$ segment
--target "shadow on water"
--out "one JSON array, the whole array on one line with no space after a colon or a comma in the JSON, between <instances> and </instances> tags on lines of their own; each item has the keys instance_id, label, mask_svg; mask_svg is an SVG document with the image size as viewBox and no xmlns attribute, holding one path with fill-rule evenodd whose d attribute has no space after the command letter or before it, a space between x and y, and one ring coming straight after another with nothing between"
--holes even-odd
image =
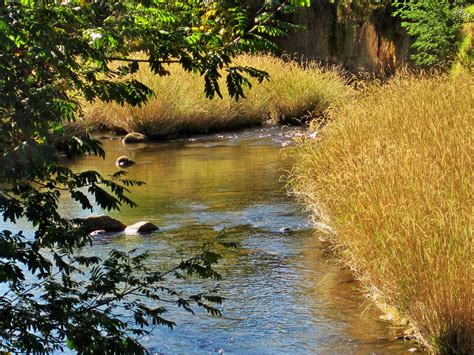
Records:
<instances>
[{"instance_id":1,"label":"shadow on water","mask_svg":"<svg viewBox=\"0 0 474 355\"><path fill-rule=\"evenodd\" d=\"M122 155L129 156L138 163L128 170L129 178L145 181L147 186L133 189L131 198L140 205L135 209L126 208L113 215L128 224L141 220L148 220L160 226L160 232L145 236L114 235L99 239L94 251L99 255L105 255L111 248L151 250L151 262L158 266L172 265L195 251L205 241L216 236L216 231L226 227L229 238L242 244L239 249L225 251L223 260L218 267L225 277L220 282L221 293L227 298L222 307L223 318L216 318L199 311L194 317L173 311L168 316L179 324L174 331L157 327L150 336L143 340L152 352L173 353L200 353L217 352L273 354L279 353L406 353L412 344L393 340L401 331L379 320L380 313L369 305L348 273L341 269L332 258L322 254L322 247L307 223L307 217L287 194L281 177L292 161L281 154L281 147L290 144L294 136L304 134L301 129L266 128L219 135L205 136L163 143L152 143L123 146L119 140L104 140L107 160L89 157L73 163L72 167L77 170L96 169L107 175L116 171L115 158ZM64 202L63 214L72 217L85 214L69 202ZM199 287L203 282L191 281L182 287ZM281 233L281 228L290 228L288 233ZM203 286L210 285L210 281L205 281Z\"/></svg>"}]
</instances>

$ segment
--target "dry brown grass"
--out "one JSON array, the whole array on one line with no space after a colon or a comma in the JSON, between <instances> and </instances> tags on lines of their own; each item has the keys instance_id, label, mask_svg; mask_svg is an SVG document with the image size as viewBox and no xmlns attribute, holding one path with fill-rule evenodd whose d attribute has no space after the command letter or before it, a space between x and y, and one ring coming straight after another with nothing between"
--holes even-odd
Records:
<instances>
[{"instance_id":1,"label":"dry brown grass","mask_svg":"<svg viewBox=\"0 0 474 355\"><path fill-rule=\"evenodd\" d=\"M473 217L473 167L474 75L469 74L456 78L398 78L383 86L372 88L367 94L345 107L328 127L323 129L317 139L303 142L297 151L298 163L293 172L293 188L311 209L316 220L332 227L329 237L343 259L356 273L370 290L377 294L379 300L394 307L400 315L407 317L418 330L420 339L433 351L444 353L474 353L474 261L472 227Z\"/></svg>"},{"instance_id":2,"label":"dry brown grass","mask_svg":"<svg viewBox=\"0 0 474 355\"><path fill-rule=\"evenodd\" d=\"M227 96L222 99L207 100L203 92L203 79L197 75L185 72L176 65L170 65L171 76L165 77L155 77L146 65L142 66L136 78L152 88L157 96L142 108L99 102L85 108L87 122L93 126L102 125L115 130L136 131L155 137L184 133L197 133L260 125L266 120L280 121L293 118L299 119L304 115L316 116L324 114L333 108L338 107L353 95L353 90L347 86L337 70L323 70L315 65L301 66L293 62L286 62L281 59L266 55L257 56L239 56L235 62L242 65L248 65L268 71L271 77L270 81L259 84L254 80L253 88L246 93L247 98L236 102Z\"/></svg>"}]
</instances>

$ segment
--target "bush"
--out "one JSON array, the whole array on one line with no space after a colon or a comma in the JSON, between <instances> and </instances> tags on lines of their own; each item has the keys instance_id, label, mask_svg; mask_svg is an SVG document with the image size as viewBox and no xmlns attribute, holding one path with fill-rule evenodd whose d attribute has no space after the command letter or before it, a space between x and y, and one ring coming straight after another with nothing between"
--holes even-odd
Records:
<instances>
[{"instance_id":1,"label":"bush","mask_svg":"<svg viewBox=\"0 0 474 355\"><path fill-rule=\"evenodd\" d=\"M417 51L412 57L416 64L423 67L442 66L450 65L455 59L463 40L463 36L461 30L464 22L468 20L468 12L464 10L468 3L466 0L419 0L415 1L399 0L395 0L394 5L397 9L394 14L399 16L403 19L402 26L406 28L409 35L416 37L412 47Z\"/></svg>"}]
</instances>

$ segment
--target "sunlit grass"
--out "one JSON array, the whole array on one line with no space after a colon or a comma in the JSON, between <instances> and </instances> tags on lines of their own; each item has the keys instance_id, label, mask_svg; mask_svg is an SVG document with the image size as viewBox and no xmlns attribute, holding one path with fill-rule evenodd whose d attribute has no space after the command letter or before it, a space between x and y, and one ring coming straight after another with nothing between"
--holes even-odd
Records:
<instances>
[{"instance_id":1,"label":"sunlit grass","mask_svg":"<svg viewBox=\"0 0 474 355\"><path fill-rule=\"evenodd\" d=\"M470 74L454 78L398 78L383 86L370 89L367 95L349 104L337 114L332 123L321 131L317 139L304 142L297 150L298 163L293 172L293 186L295 191L310 208L316 220L333 227L328 236L342 257L380 301L392 306L418 329L420 338L433 350L445 353L471 353L474 348L474 261L472 228L473 216L473 172L474 76Z\"/></svg>"},{"instance_id":2,"label":"sunlit grass","mask_svg":"<svg viewBox=\"0 0 474 355\"><path fill-rule=\"evenodd\" d=\"M236 59L237 64L253 66L269 72L271 80L260 84L254 79L252 89L246 91L247 98L237 102L227 96L222 99L207 100L203 92L203 79L198 75L185 72L176 65L168 67L172 75L165 77L154 76L146 65L142 65L136 78L152 88L156 94L145 107L137 108L109 103L97 102L85 108L86 120L89 124L103 126L114 130L127 131L137 131L155 137L184 133L198 133L259 125L268 120L276 122L292 119L300 119L304 116L320 116L345 102L353 93L337 70L324 70L313 64L304 67L294 62L289 62L267 55L241 56Z\"/></svg>"}]
</instances>

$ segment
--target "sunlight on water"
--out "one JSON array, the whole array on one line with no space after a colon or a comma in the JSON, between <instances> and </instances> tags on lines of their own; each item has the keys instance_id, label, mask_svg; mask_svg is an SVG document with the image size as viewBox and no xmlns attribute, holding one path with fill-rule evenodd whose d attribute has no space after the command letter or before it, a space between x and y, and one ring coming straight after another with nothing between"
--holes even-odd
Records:
<instances>
[{"instance_id":1,"label":"sunlight on water","mask_svg":"<svg viewBox=\"0 0 474 355\"><path fill-rule=\"evenodd\" d=\"M126 154L137 162L129 171L129 178L145 181L147 186L133 189L131 198L140 205L135 209L126 208L111 215L129 224L146 219L160 226L160 232L144 236L109 235L100 237L94 247L94 253L102 257L113 248L128 250L134 248L151 251L151 262L157 266L172 265L196 251L202 243L215 237L216 232L226 227L228 238L241 244L239 249L225 251L224 258L218 267L225 277L218 283L222 293L227 299L222 306L223 318L216 318L199 311L194 317L174 310L167 315L179 324L176 329L156 328L149 337L142 340L153 353L256 353L260 354L293 353L404 353L414 345L394 339L404 331L379 320L380 313L357 291L358 286L347 273L338 266L333 258L323 254L320 242L314 235L301 208L286 193L283 177L292 161L281 153L281 148L291 143L293 136L304 134L303 130L293 129L267 128L181 140L123 146L119 140L103 140L107 155L106 160L89 157L71 164L75 170L96 169L106 175L116 171L115 158ZM62 213L71 218L88 215L70 202L64 200ZM177 286L197 288L216 284L210 281L195 281ZM290 229L282 234L282 228Z\"/></svg>"}]
</instances>

